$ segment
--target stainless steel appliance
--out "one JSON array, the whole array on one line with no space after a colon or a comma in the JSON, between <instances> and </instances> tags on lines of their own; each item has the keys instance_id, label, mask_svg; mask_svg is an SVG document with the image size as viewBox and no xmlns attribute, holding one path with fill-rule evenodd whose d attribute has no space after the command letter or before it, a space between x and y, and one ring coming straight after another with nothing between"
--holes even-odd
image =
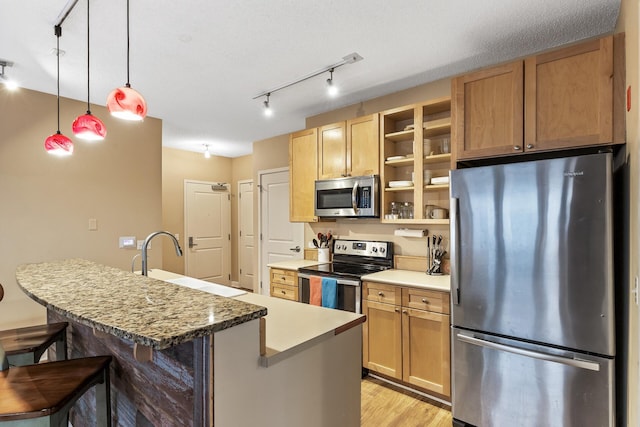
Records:
<instances>
[{"instance_id":1,"label":"stainless steel appliance","mask_svg":"<svg viewBox=\"0 0 640 427\"><path fill-rule=\"evenodd\" d=\"M315 201L314 203L315 215L319 217L374 217L376 218L380 216L379 200L379 175L370 175L368 176L349 177L325 180L317 180L315 183Z\"/></svg>"},{"instance_id":2,"label":"stainless steel appliance","mask_svg":"<svg viewBox=\"0 0 640 427\"><path fill-rule=\"evenodd\" d=\"M612 154L602 153L458 170L451 172L452 352L452 411L455 426L613 426L615 421L614 365L615 349L612 202Z\"/></svg>"},{"instance_id":3,"label":"stainless steel appliance","mask_svg":"<svg viewBox=\"0 0 640 427\"><path fill-rule=\"evenodd\" d=\"M304 303L309 303L309 278L313 275L324 277L334 277L337 281L338 287L338 309L357 313L361 313L361 276L392 268L394 251L392 242L354 240L336 239L333 245L333 262L302 268L298 272L298 278L300 301Z\"/></svg>"}]
</instances>

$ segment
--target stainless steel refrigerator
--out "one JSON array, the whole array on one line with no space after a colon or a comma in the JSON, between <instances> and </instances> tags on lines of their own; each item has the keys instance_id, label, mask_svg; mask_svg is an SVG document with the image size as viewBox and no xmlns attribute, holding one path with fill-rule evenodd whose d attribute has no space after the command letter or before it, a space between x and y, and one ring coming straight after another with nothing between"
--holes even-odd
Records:
<instances>
[{"instance_id":1,"label":"stainless steel refrigerator","mask_svg":"<svg viewBox=\"0 0 640 427\"><path fill-rule=\"evenodd\" d=\"M613 426L615 421L614 365L615 345L612 204L612 154L605 153L455 170L451 172L452 391L452 410L455 426Z\"/></svg>"}]
</instances>

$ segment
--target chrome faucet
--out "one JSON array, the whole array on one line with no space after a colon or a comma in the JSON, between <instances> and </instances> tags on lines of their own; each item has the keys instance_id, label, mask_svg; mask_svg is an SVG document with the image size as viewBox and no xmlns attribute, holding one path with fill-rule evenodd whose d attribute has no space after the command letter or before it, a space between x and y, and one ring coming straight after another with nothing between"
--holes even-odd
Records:
<instances>
[{"instance_id":1,"label":"chrome faucet","mask_svg":"<svg viewBox=\"0 0 640 427\"><path fill-rule=\"evenodd\" d=\"M173 241L175 248L177 256L182 256L183 253L178 241L174 235L168 232L164 231L158 231L154 232L147 236L143 243L141 256L142 260L142 275L148 276L147 263L147 252L148 246L150 242L155 236L163 234L169 236Z\"/></svg>"}]
</instances>

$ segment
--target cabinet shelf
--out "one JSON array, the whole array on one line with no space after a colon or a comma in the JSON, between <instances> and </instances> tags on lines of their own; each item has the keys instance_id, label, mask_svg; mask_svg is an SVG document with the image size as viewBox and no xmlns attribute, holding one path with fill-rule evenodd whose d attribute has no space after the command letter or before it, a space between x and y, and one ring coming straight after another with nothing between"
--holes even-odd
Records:
<instances>
[{"instance_id":1,"label":"cabinet shelf","mask_svg":"<svg viewBox=\"0 0 640 427\"><path fill-rule=\"evenodd\" d=\"M386 193L387 192L401 192L412 191L414 190L414 186L409 186L411 187L394 187L396 188L387 187L384 189Z\"/></svg>"},{"instance_id":2,"label":"cabinet shelf","mask_svg":"<svg viewBox=\"0 0 640 427\"><path fill-rule=\"evenodd\" d=\"M414 131L415 130L411 129L410 130L406 130L395 132L385 134L385 138L391 141L397 142L411 140L414 138Z\"/></svg>"},{"instance_id":3,"label":"cabinet shelf","mask_svg":"<svg viewBox=\"0 0 640 427\"><path fill-rule=\"evenodd\" d=\"M419 218L409 219L387 219L381 218L380 222L388 224L405 224L412 225L410 224L442 225L449 225L449 219L423 219Z\"/></svg>"},{"instance_id":4,"label":"cabinet shelf","mask_svg":"<svg viewBox=\"0 0 640 427\"><path fill-rule=\"evenodd\" d=\"M425 156L423 164L428 164L444 162L450 162L451 160L451 155L452 154L449 153L445 154L441 154Z\"/></svg>"},{"instance_id":5,"label":"cabinet shelf","mask_svg":"<svg viewBox=\"0 0 640 427\"><path fill-rule=\"evenodd\" d=\"M423 129L423 136L426 138L432 137L449 134L451 133L451 124L449 123L447 124L441 124L432 126L428 126Z\"/></svg>"},{"instance_id":6,"label":"cabinet shelf","mask_svg":"<svg viewBox=\"0 0 640 427\"><path fill-rule=\"evenodd\" d=\"M448 190L449 188L449 184L439 184L435 185L425 185L424 188L425 191L431 191Z\"/></svg>"},{"instance_id":7,"label":"cabinet shelf","mask_svg":"<svg viewBox=\"0 0 640 427\"><path fill-rule=\"evenodd\" d=\"M394 167L399 167L413 165L414 163L414 158L412 157L408 157L408 158L393 160L389 160L385 161L385 165L386 165Z\"/></svg>"}]
</instances>

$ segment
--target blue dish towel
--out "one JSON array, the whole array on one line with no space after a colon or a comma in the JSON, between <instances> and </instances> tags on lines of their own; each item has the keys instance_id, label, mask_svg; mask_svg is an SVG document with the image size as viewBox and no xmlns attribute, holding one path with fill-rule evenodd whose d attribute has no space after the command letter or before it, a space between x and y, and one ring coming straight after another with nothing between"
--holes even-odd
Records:
<instances>
[{"instance_id":1,"label":"blue dish towel","mask_svg":"<svg viewBox=\"0 0 640 427\"><path fill-rule=\"evenodd\" d=\"M338 297L337 292L337 280L333 278L323 277L322 280L322 306L329 308L337 308L337 302Z\"/></svg>"}]
</instances>

